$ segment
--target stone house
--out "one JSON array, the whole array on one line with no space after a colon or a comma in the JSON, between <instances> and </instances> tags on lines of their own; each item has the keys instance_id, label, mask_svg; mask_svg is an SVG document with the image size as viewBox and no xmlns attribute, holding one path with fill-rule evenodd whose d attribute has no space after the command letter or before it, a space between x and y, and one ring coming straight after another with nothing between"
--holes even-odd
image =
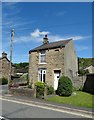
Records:
<instances>
[{"instance_id":1,"label":"stone house","mask_svg":"<svg viewBox=\"0 0 94 120\"><path fill-rule=\"evenodd\" d=\"M83 70L88 70L89 73L94 73L94 66L92 65L91 65L87 67Z\"/></svg>"},{"instance_id":2,"label":"stone house","mask_svg":"<svg viewBox=\"0 0 94 120\"><path fill-rule=\"evenodd\" d=\"M29 80L32 84L33 82L33 88L36 81L40 81L45 82L49 85L53 86L55 91L56 89L57 91L59 77L63 75L67 76L72 79L76 76L78 75L78 62L72 39L58 41L49 43L47 36L46 34L45 37L43 39L43 44L41 46L37 47L36 48L29 51Z\"/></svg>"},{"instance_id":3,"label":"stone house","mask_svg":"<svg viewBox=\"0 0 94 120\"><path fill-rule=\"evenodd\" d=\"M9 77L9 72L10 66L10 62L7 57L7 54L3 52L2 55L2 57L0 59L0 78L4 77L8 79ZM14 75L15 71L15 67L16 66L12 65L12 75Z\"/></svg>"}]
</instances>

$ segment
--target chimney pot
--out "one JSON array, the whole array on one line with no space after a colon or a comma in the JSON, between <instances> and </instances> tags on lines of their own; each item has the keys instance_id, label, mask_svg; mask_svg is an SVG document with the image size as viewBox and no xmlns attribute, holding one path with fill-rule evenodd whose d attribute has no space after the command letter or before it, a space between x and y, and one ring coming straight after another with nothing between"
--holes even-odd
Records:
<instances>
[{"instance_id":1,"label":"chimney pot","mask_svg":"<svg viewBox=\"0 0 94 120\"><path fill-rule=\"evenodd\" d=\"M2 54L2 58L6 57L7 59L7 53L3 52Z\"/></svg>"},{"instance_id":2,"label":"chimney pot","mask_svg":"<svg viewBox=\"0 0 94 120\"><path fill-rule=\"evenodd\" d=\"M43 44L45 44L49 43L47 35L45 35L45 37L43 39Z\"/></svg>"}]
</instances>

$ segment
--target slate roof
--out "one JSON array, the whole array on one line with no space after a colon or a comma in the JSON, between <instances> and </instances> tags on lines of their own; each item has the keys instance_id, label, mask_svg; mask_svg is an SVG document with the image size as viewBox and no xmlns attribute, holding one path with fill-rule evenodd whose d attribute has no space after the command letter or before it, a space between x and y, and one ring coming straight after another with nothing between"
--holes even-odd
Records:
<instances>
[{"instance_id":1,"label":"slate roof","mask_svg":"<svg viewBox=\"0 0 94 120\"><path fill-rule=\"evenodd\" d=\"M69 39L67 40L62 40L58 41L45 44L42 44L42 45L35 48L29 51L29 53L34 52L40 50L52 49L56 48L65 47L68 42L72 40L73 39Z\"/></svg>"}]
</instances>

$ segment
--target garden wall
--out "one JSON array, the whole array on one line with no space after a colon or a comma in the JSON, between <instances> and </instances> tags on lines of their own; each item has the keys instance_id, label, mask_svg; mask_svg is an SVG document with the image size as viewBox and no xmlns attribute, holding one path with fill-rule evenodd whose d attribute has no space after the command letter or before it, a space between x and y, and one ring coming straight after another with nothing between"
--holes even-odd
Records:
<instances>
[{"instance_id":1,"label":"garden wall","mask_svg":"<svg viewBox=\"0 0 94 120\"><path fill-rule=\"evenodd\" d=\"M34 89L22 88L11 88L10 91L11 94L24 96L30 97L34 97L34 93L35 93Z\"/></svg>"}]
</instances>

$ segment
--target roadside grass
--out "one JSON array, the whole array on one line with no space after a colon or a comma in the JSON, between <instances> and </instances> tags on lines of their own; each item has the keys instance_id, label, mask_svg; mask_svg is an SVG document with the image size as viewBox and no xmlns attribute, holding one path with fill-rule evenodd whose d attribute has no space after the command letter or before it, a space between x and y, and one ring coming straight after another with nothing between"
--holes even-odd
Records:
<instances>
[{"instance_id":1,"label":"roadside grass","mask_svg":"<svg viewBox=\"0 0 94 120\"><path fill-rule=\"evenodd\" d=\"M83 107L94 108L94 106L93 99L94 95L87 93L79 91L75 91L76 95L72 95L68 97L55 96L51 96L46 99L49 101L63 104L69 104L75 106L79 106Z\"/></svg>"}]
</instances>

